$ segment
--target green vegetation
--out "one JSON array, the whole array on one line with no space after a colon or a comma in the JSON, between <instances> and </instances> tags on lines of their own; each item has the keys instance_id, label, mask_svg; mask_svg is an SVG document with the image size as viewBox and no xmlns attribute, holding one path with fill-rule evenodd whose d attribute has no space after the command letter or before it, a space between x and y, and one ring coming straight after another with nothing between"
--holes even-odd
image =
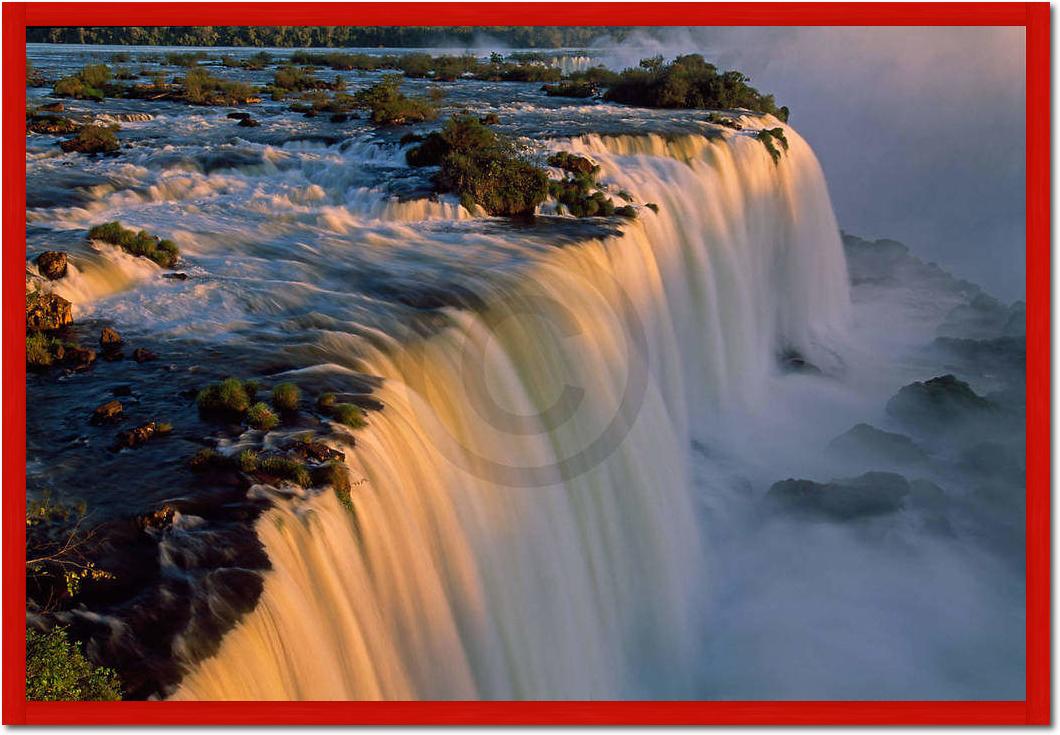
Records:
<instances>
[{"instance_id":1,"label":"green vegetation","mask_svg":"<svg viewBox=\"0 0 1060 735\"><path fill-rule=\"evenodd\" d=\"M187 70L182 82L184 100L190 104L197 105L225 106L246 104L258 101L252 87L246 83L228 80L213 76L205 69L196 66Z\"/></svg>"},{"instance_id":2,"label":"green vegetation","mask_svg":"<svg viewBox=\"0 0 1060 735\"><path fill-rule=\"evenodd\" d=\"M364 416L364 411L359 407L353 404L347 403L337 403L333 407L331 412L332 416L337 422L354 429L365 427L366 423Z\"/></svg>"},{"instance_id":3,"label":"green vegetation","mask_svg":"<svg viewBox=\"0 0 1060 735\"><path fill-rule=\"evenodd\" d=\"M781 154L780 150L775 145L779 143L784 152L788 150L788 144L782 128L776 127L777 128L759 130L756 134L756 138L762 142L775 164L779 164Z\"/></svg>"},{"instance_id":4,"label":"green vegetation","mask_svg":"<svg viewBox=\"0 0 1060 735\"><path fill-rule=\"evenodd\" d=\"M302 487L309 487L313 483L309 472L303 464L285 457L275 456L270 456L259 460L258 471L268 476L290 481Z\"/></svg>"},{"instance_id":5,"label":"green vegetation","mask_svg":"<svg viewBox=\"0 0 1060 735\"><path fill-rule=\"evenodd\" d=\"M275 428L279 423L279 419L275 412L264 402L258 402L248 408L246 418L250 427L258 430L269 431Z\"/></svg>"},{"instance_id":6,"label":"green vegetation","mask_svg":"<svg viewBox=\"0 0 1060 735\"><path fill-rule=\"evenodd\" d=\"M60 142L60 146L64 152L78 152L87 154L104 153L113 153L121 148L115 132L119 129L115 124L114 126L84 125L74 138Z\"/></svg>"},{"instance_id":7,"label":"green vegetation","mask_svg":"<svg viewBox=\"0 0 1060 735\"><path fill-rule=\"evenodd\" d=\"M318 397L316 404L318 410L325 413L329 413L334 407L337 401L334 393L329 392L325 392Z\"/></svg>"},{"instance_id":8,"label":"green vegetation","mask_svg":"<svg viewBox=\"0 0 1060 735\"><path fill-rule=\"evenodd\" d=\"M206 60L207 53L200 51L194 52L167 52L163 60L166 65L174 66L191 67L197 66L200 61Z\"/></svg>"},{"instance_id":9,"label":"green vegetation","mask_svg":"<svg viewBox=\"0 0 1060 735\"><path fill-rule=\"evenodd\" d=\"M354 97L357 105L370 110L372 122L378 125L398 125L422 122L435 119L439 115L434 101L425 97L408 97L399 90L403 80L400 75L388 74L383 77L381 81L364 90L358 91Z\"/></svg>"},{"instance_id":10,"label":"green vegetation","mask_svg":"<svg viewBox=\"0 0 1060 735\"><path fill-rule=\"evenodd\" d=\"M239 68L251 70L262 70L273 62L272 55L265 51L261 51L246 58L240 59L230 56L222 56L221 60L223 65L230 68Z\"/></svg>"},{"instance_id":11,"label":"green vegetation","mask_svg":"<svg viewBox=\"0 0 1060 735\"><path fill-rule=\"evenodd\" d=\"M419 146L408 151L406 157L409 164L416 167L437 165L441 168L434 180L439 189L457 194L465 205L481 205L490 215L527 217L533 215L536 207L546 199L548 192L548 179L545 171L518 155L512 142L489 128L472 116L450 118L440 132L432 132Z\"/></svg>"},{"instance_id":12,"label":"green vegetation","mask_svg":"<svg viewBox=\"0 0 1060 735\"><path fill-rule=\"evenodd\" d=\"M557 201L557 210L561 213L565 210L574 217L585 217L618 215L630 218L636 218L636 209L628 204L617 208L613 201L599 186L595 178L599 171L599 167L586 157L559 150L547 159L548 165L561 169L568 174L560 180L549 179L549 196ZM632 197L628 192L622 191L617 195L626 202L632 201Z\"/></svg>"},{"instance_id":13,"label":"green vegetation","mask_svg":"<svg viewBox=\"0 0 1060 735\"><path fill-rule=\"evenodd\" d=\"M296 384L288 382L275 386L272 392L272 404L278 411L285 412L293 412L297 410L301 399L301 392Z\"/></svg>"},{"instance_id":14,"label":"green vegetation","mask_svg":"<svg viewBox=\"0 0 1060 735\"><path fill-rule=\"evenodd\" d=\"M642 60L638 69L626 69L604 95L605 100L644 107L706 109L712 108L723 109L743 108L781 116L787 113L777 109L772 95L763 95L748 84L748 78L738 71L719 72L715 66L705 61L701 55L691 54L677 57L671 64L665 64L661 56Z\"/></svg>"},{"instance_id":15,"label":"green vegetation","mask_svg":"<svg viewBox=\"0 0 1060 735\"><path fill-rule=\"evenodd\" d=\"M549 84L543 85L541 89L549 96L576 98L588 98L597 93L598 89L596 84L588 81L563 81L556 84Z\"/></svg>"},{"instance_id":16,"label":"green vegetation","mask_svg":"<svg viewBox=\"0 0 1060 735\"><path fill-rule=\"evenodd\" d=\"M56 82L53 88L53 93L57 96L101 101L106 96L106 88L112 76L109 67L103 64L86 65L78 74L62 78Z\"/></svg>"},{"instance_id":17,"label":"green vegetation","mask_svg":"<svg viewBox=\"0 0 1060 735\"><path fill-rule=\"evenodd\" d=\"M466 47L474 45L482 29L474 26L163 26L137 27L105 26L88 27L67 26L63 27L31 27L26 29L27 42L35 43L112 44L116 45L273 47L304 48L308 47L355 48L393 47L420 48L440 45ZM489 28L489 34L509 48L558 48L587 47L600 36L609 34L618 42L630 34L632 27L583 26L494 26Z\"/></svg>"},{"instance_id":18,"label":"green vegetation","mask_svg":"<svg viewBox=\"0 0 1060 735\"><path fill-rule=\"evenodd\" d=\"M247 412L256 393L256 385L249 381L244 381L230 376L219 383L210 385L200 391L196 398L196 402L199 409L205 415L229 419L239 419Z\"/></svg>"},{"instance_id":19,"label":"green vegetation","mask_svg":"<svg viewBox=\"0 0 1060 735\"><path fill-rule=\"evenodd\" d=\"M102 241L119 247L132 255L146 257L164 268L171 268L176 263L179 256L179 248L171 240L158 238L143 230L138 232L122 227L120 223L116 221L92 227L88 233L88 239Z\"/></svg>"},{"instance_id":20,"label":"green vegetation","mask_svg":"<svg viewBox=\"0 0 1060 735\"><path fill-rule=\"evenodd\" d=\"M63 346L60 340L38 333L34 333L26 336L26 357L27 367L38 369L43 369L51 366L57 359L56 352Z\"/></svg>"},{"instance_id":21,"label":"green vegetation","mask_svg":"<svg viewBox=\"0 0 1060 735\"><path fill-rule=\"evenodd\" d=\"M593 163L589 158L564 151L559 151L549 156L547 160L548 165L562 169L565 171L578 175L582 175L595 176L599 171L599 166Z\"/></svg>"},{"instance_id":22,"label":"green vegetation","mask_svg":"<svg viewBox=\"0 0 1060 735\"><path fill-rule=\"evenodd\" d=\"M117 675L112 669L95 666L84 657L80 643L69 641L65 627L57 627L43 633L30 629L26 631L26 699L30 701L116 701L122 698L121 685Z\"/></svg>"},{"instance_id":23,"label":"green vegetation","mask_svg":"<svg viewBox=\"0 0 1060 735\"><path fill-rule=\"evenodd\" d=\"M240 470L247 473L251 473L256 472L259 468L259 455L255 450L249 449L243 449L238 456L237 463Z\"/></svg>"}]
</instances>

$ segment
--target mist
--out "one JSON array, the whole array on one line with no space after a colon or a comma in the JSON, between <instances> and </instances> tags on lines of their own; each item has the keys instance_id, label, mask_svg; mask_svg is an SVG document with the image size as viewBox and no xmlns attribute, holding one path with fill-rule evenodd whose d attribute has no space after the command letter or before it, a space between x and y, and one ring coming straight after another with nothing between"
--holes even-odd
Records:
<instances>
[{"instance_id":1,"label":"mist","mask_svg":"<svg viewBox=\"0 0 1060 735\"><path fill-rule=\"evenodd\" d=\"M1025 297L1025 36L1023 28L856 28L733 28L643 30L626 39L607 61L613 67L633 66L644 56L699 52L721 68L737 69L750 76L754 85L791 109L791 122L814 148L824 168L840 227L859 236L901 240L918 254L1010 301Z\"/></svg>"}]
</instances>

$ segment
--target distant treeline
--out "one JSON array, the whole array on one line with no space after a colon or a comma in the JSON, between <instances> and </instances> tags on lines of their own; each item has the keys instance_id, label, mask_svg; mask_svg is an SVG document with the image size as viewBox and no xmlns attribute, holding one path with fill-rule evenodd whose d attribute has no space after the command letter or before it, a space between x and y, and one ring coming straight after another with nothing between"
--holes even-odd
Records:
<instances>
[{"instance_id":1,"label":"distant treeline","mask_svg":"<svg viewBox=\"0 0 1060 735\"><path fill-rule=\"evenodd\" d=\"M393 47L397 48L447 46L470 47L485 36L513 48L585 47L604 34L621 41L634 29L614 27L517 27L513 26L467 27L431 27L266 26L259 27L198 26L174 27L32 27L26 29L28 43L185 46L286 47Z\"/></svg>"}]
</instances>

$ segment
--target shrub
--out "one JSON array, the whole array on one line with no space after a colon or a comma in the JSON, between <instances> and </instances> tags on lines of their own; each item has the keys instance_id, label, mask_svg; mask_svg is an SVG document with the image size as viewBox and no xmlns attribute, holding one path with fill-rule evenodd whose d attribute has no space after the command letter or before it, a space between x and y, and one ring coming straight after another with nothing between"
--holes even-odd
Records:
<instances>
[{"instance_id":1,"label":"shrub","mask_svg":"<svg viewBox=\"0 0 1060 735\"><path fill-rule=\"evenodd\" d=\"M441 190L455 193L464 201L473 202L483 207L489 214L497 216L532 216L537 206L544 201L548 193L548 178L543 170L517 155L513 143L472 117L451 118L440 132L430 133L422 144L406 153L407 162L413 166L440 165L440 170L434 180Z\"/></svg>"},{"instance_id":2,"label":"shrub","mask_svg":"<svg viewBox=\"0 0 1060 735\"><path fill-rule=\"evenodd\" d=\"M248 408L247 415L247 419L248 423L252 428L265 431L269 431L275 428L279 423L279 418L265 402L258 402Z\"/></svg>"},{"instance_id":3,"label":"shrub","mask_svg":"<svg viewBox=\"0 0 1060 735\"><path fill-rule=\"evenodd\" d=\"M201 61L207 59L207 53L200 51L194 52L169 52L164 55L164 63L171 66L194 67Z\"/></svg>"},{"instance_id":4,"label":"shrub","mask_svg":"<svg viewBox=\"0 0 1060 735\"><path fill-rule=\"evenodd\" d=\"M277 385L272 392L272 401L273 405L277 410L285 412L293 412L297 410L301 399L301 392L297 385L288 382Z\"/></svg>"},{"instance_id":5,"label":"shrub","mask_svg":"<svg viewBox=\"0 0 1060 735\"><path fill-rule=\"evenodd\" d=\"M250 383L242 381L237 378L231 377L216 384L209 385L198 393L196 400L197 406L204 414L230 418L238 418L247 412L250 407L255 391Z\"/></svg>"},{"instance_id":6,"label":"shrub","mask_svg":"<svg viewBox=\"0 0 1060 735\"><path fill-rule=\"evenodd\" d=\"M762 142L775 164L779 164L781 153L774 143L778 143L784 151L788 151L788 143L782 128L776 127L777 128L759 130L756 134L756 138Z\"/></svg>"},{"instance_id":7,"label":"shrub","mask_svg":"<svg viewBox=\"0 0 1060 735\"><path fill-rule=\"evenodd\" d=\"M104 64L86 65L81 71L79 75L82 82L89 87L97 88L101 88L110 81L112 74L110 68Z\"/></svg>"},{"instance_id":8,"label":"shrub","mask_svg":"<svg viewBox=\"0 0 1060 735\"><path fill-rule=\"evenodd\" d=\"M147 258L165 268L173 268L179 257L179 248L172 241L155 237L145 230L135 231L122 227L120 223L116 221L92 227L88 233L88 239L102 241L116 246L133 255Z\"/></svg>"},{"instance_id":9,"label":"shrub","mask_svg":"<svg viewBox=\"0 0 1060 735\"><path fill-rule=\"evenodd\" d=\"M46 368L52 365L55 359L55 349L62 345L58 340L40 333L34 333L26 337L26 361L28 367L37 368Z\"/></svg>"},{"instance_id":10,"label":"shrub","mask_svg":"<svg viewBox=\"0 0 1060 735\"><path fill-rule=\"evenodd\" d=\"M430 99L423 97L409 97L400 92L402 81L400 75L387 74L377 83L355 94L354 98L358 106L371 110L371 120L378 125L399 125L434 120L437 116L437 109Z\"/></svg>"},{"instance_id":11,"label":"shrub","mask_svg":"<svg viewBox=\"0 0 1060 735\"><path fill-rule=\"evenodd\" d=\"M543 85L541 89L545 92L547 96L578 98L587 98L593 96L598 91L595 83L584 81L580 82L568 81L564 81L557 84L550 84Z\"/></svg>"},{"instance_id":12,"label":"shrub","mask_svg":"<svg viewBox=\"0 0 1060 735\"><path fill-rule=\"evenodd\" d=\"M214 449L206 447L198 450L188 461L189 467L194 471L204 471L224 464L224 457Z\"/></svg>"},{"instance_id":13,"label":"shrub","mask_svg":"<svg viewBox=\"0 0 1060 735\"><path fill-rule=\"evenodd\" d=\"M640 68L624 70L604 95L605 100L644 107L701 109L716 108L721 109L746 108L754 111L779 114L772 95L763 95L748 84L749 79L737 71L718 72L715 66L707 62L698 53L677 57L671 64L664 64L662 56L641 60Z\"/></svg>"},{"instance_id":14,"label":"shrub","mask_svg":"<svg viewBox=\"0 0 1060 735\"><path fill-rule=\"evenodd\" d=\"M205 69L199 67L189 68L183 79L183 95L186 102L196 105L235 105L247 103L254 98L254 90L246 83L224 79L213 76Z\"/></svg>"},{"instance_id":15,"label":"shrub","mask_svg":"<svg viewBox=\"0 0 1060 735\"><path fill-rule=\"evenodd\" d=\"M336 403L332 410L332 416L337 422L354 429L365 427L366 423L363 410L359 407L353 404L345 403Z\"/></svg>"},{"instance_id":16,"label":"shrub","mask_svg":"<svg viewBox=\"0 0 1060 735\"><path fill-rule=\"evenodd\" d=\"M285 66L277 69L274 74L273 86L284 91L301 91L327 88L328 84L323 80L316 78L310 70L294 66Z\"/></svg>"},{"instance_id":17,"label":"shrub","mask_svg":"<svg viewBox=\"0 0 1060 735\"><path fill-rule=\"evenodd\" d=\"M106 127L95 125L84 125L74 138L60 142L60 146L64 152L77 152L89 154L100 153L113 153L121 148L115 133L116 127Z\"/></svg>"},{"instance_id":18,"label":"shrub","mask_svg":"<svg viewBox=\"0 0 1060 735\"><path fill-rule=\"evenodd\" d=\"M577 174L584 174L592 176L599 172L599 166L595 165L589 158L564 151L560 151L550 155L547 161L548 165L552 166Z\"/></svg>"},{"instance_id":19,"label":"shrub","mask_svg":"<svg viewBox=\"0 0 1060 735\"><path fill-rule=\"evenodd\" d=\"M330 412L336 404L336 398L335 393L327 392L320 395L317 400L316 406L319 411L326 413Z\"/></svg>"},{"instance_id":20,"label":"shrub","mask_svg":"<svg viewBox=\"0 0 1060 735\"><path fill-rule=\"evenodd\" d=\"M118 701L122 696L120 681L112 669L95 666L84 657L79 643L69 641L65 628L57 627L45 633L27 629L26 638L26 699L30 701Z\"/></svg>"}]
</instances>

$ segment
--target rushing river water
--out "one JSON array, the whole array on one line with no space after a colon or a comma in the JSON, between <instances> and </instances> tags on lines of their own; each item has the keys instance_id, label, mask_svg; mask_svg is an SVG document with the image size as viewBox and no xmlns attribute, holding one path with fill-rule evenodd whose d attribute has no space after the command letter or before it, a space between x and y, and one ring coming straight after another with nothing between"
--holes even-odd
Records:
<instances>
[{"instance_id":1,"label":"rushing river water","mask_svg":"<svg viewBox=\"0 0 1060 735\"><path fill-rule=\"evenodd\" d=\"M444 82L446 112L495 113L533 157L564 149L593 158L609 191L629 193L637 219L541 216L532 224L474 216L449 197L425 198L425 174L404 165L403 130L377 130L364 120L308 119L268 100L251 108L260 128L238 128L223 109L134 100L66 103L74 113L121 120L121 154L99 158L60 153L53 136L28 137L28 279L38 278L32 258L45 248L69 251L72 272L49 287L73 302L78 331L92 336L104 323L161 355L156 363L102 363L87 373L30 377L29 493L50 487L80 498L113 523L179 500L182 511L170 526L129 542L157 561L129 566L121 594L58 616L84 635L95 658L117 661L137 696L220 699L508 698L998 698L1022 696L1022 446L1018 307L1006 307L892 244L842 242L820 165L794 128L783 126L790 146L776 164L753 131L782 123L746 112L737 131L709 122L707 112L646 110L545 96L538 84ZM250 498L207 487L184 466L188 456L218 431L194 413L194 390L225 375L297 381L308 394L334 389L375 408L362 431L331 427L353 480L352 513L330 494L254 487ZM791 477L825 481L880 470L899 472L939 490L911 494L900 510L868 517L808 520L776 512L764 500L772 483ZM898 420L883 408L902 385L954 372L1009 412L990 432L946 436ZM106 453L106 436L86 426L85 417L118 386L130 386L135 413L173 421L175 436L132 452ZM114 219L175 240L182 252L177 281L152 264L85 239L87 227ZM916 463L828 450L830 441L860 422L911 434L926 452ZM29 59L52 79L114 50L30 45ZM379 74L341 72L351 90L372 83ZM264 84L273 70L218 72ZM985 469L968 461L986 443L995 453ZM31 105L49 90L30 89Z\"/></svg>"}]
</instances>

